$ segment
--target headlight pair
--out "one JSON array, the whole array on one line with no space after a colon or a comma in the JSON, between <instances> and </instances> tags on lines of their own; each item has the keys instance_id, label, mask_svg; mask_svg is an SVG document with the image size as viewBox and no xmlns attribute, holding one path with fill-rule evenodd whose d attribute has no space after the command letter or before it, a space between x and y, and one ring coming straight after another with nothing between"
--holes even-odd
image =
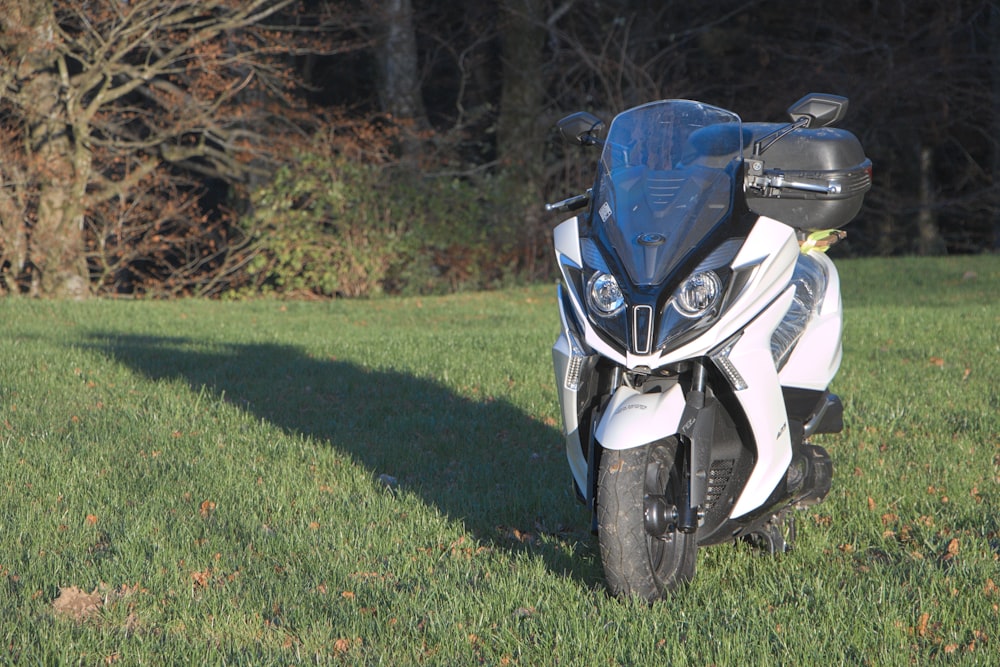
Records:
<instances>
[{"instance_id":1,"label":"headlight pair","mask_svg":"<svg viewBox=\"0 0 1000 667\"><path fill-rule=\"evenodd\" d=\"M680 314L689 318L700 317L713 310L721 302L723 290L722 280L713 270L695 272L686 279L675 292L671 301ZM604 317L612 317L620 313L625 308L625 299L615 276L609 273L597 272L589 279L587 287L587 301L593 312Z\"/></svg>"},{"instance_id":2,"label":"headlight pair","mask_svg":"<svg viewBox=\"0 0 1000 667\"><path fill-rule=\"evenodd\" d=\"M723 243L705 258L676 288L671 296L663 305L659 315L653 315L654 304L648 302L644 304L632 303L637 309L626 317L626 292L608 266L593 240L585 237L581 242L583 265L577 273L585 307L594 326L624 347L638 354L647 354L668 344L676 344L679 339L695 335L713 323L723 307L732 273L729 266L742 244L742 239L731 239Z\"/></svg>"}]
</instances>

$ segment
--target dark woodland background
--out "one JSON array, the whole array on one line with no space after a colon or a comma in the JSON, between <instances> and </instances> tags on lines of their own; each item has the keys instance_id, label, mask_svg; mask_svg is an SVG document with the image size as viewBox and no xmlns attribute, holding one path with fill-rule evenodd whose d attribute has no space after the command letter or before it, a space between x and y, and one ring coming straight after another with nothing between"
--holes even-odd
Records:
<instances>
[{"instance_id":1,"label":"dark woodland background","mask_svg":"<svg viewBox=\"0 0 1000 667\"><path fill-rule=\"evenodd\" d=\"M592 181L595 153L562 144L551 129L557 118L584 109L607 119L631 105L664 98L691 98L733 110L746 121L783 121L786 107L809 91L837 93L851 99L844 127L858 135L874 165L874 186L837 255L981 253L1000 250L1000 200L993 178L1000 160L1000 4L984 1L866 0L802 3L724 0L702 3L646 0L487 0L464 3L422 0L167 3L159 1L73 3L8 0L0 38L5 67L0 113L3 126L0 195L0 287L8 293L155 296L278 293L323 297L477 289L553 277L548 237L558 218L543 212L542 203L580 192ZM115 54L115 35L152 17L161 22ZM81 232L58 257L42 250L77 226ZM48 76L56 102L41 117L37 104ZM102 102L102 93L134 82L128 94ZM199 42L189 37L213 22L221 27ZM95 109L84 127L78 113L88 102ZM50 196L54 182L78 195ZM53 210L65 210L58 224L44 222ZM56 38L39 45L45 27ZM68 155L65 172L51 165ZM178 19L178 8L200 9ZM58 206L80 200L79 210Z\"/></svg>"}]
</instances>

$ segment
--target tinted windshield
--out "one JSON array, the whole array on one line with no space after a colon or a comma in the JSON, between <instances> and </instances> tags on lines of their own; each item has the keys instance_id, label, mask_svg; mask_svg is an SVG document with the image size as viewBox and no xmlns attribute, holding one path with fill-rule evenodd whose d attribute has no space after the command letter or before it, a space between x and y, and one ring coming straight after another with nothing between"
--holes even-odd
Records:
<instances>
[{"instance_id":1,"label":"tinted windshield","mask_svg":"<svg viewBox=\"0 0 1000 667\"><path fill-rule=\"evenodd\" d=\"M665 101L652 103L623 112L613 120L602 154L594 202L594 224L604 228L615 251L623 261L633 283L637 285L654 285L662 282L700 240L710 233L730 215L742 149L740 118L733 113L714 107L690 101Z\"/></svg>"}]
</instances>

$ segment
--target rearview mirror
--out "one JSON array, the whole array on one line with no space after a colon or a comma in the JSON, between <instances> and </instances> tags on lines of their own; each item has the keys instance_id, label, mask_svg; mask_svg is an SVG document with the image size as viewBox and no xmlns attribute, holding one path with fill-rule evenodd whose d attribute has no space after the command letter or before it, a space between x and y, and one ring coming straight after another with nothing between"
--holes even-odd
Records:
<instances>
[{"instance_id":1,"label":"rearview mirror","mask_svg":"<svg viewBox=\"0 0 1000 667\"><path fill-rule=\"evenodd\" d=\"M831 94L810 93L795 103L788 109L788 113L794 123L806 118L805 127L811 128L826 127L832 125L842 119L846 114L848 106L848 98Z\"/></svg>"},{"instance_id":2,"label":"rearview mirror","mask_svg":"<svg viewBox=\"0 0 1000 667\"><path fill-rule=\"evenodd\" d=\"M556 124L562 135L566 140L582 145L592 145L601 143L598 136L604 127L604 121L590 113L581 111L565 117Z\"/></svg>"}]
</instances>

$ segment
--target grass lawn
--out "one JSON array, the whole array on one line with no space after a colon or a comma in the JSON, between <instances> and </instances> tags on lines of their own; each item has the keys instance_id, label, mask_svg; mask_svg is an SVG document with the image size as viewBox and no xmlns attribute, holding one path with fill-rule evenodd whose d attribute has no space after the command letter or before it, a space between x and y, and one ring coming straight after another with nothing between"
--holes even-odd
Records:
<instances>
[{"instance_id":1,"label":"grass lawn","mask_svg":"<svg viewBox=\"0 0 1000 667\"><path fill-rule=\"evenodd\" d=\"M760 557L744 547L719 546L701 550L694 584L652 608L607 597L588 516L573 498L562 450L549 350L559 327L553 286L435 298L321 302L58 302L6 299L0 306L0 664L244 664L525 665L997 664L1000 657L1000 256L840 261L845 307L844 361L834 387L845 403L845 431L818 439L835 460L834 488L826 502L800 514L796 551L778 558Z\"/></svg>"}]
</instances>

